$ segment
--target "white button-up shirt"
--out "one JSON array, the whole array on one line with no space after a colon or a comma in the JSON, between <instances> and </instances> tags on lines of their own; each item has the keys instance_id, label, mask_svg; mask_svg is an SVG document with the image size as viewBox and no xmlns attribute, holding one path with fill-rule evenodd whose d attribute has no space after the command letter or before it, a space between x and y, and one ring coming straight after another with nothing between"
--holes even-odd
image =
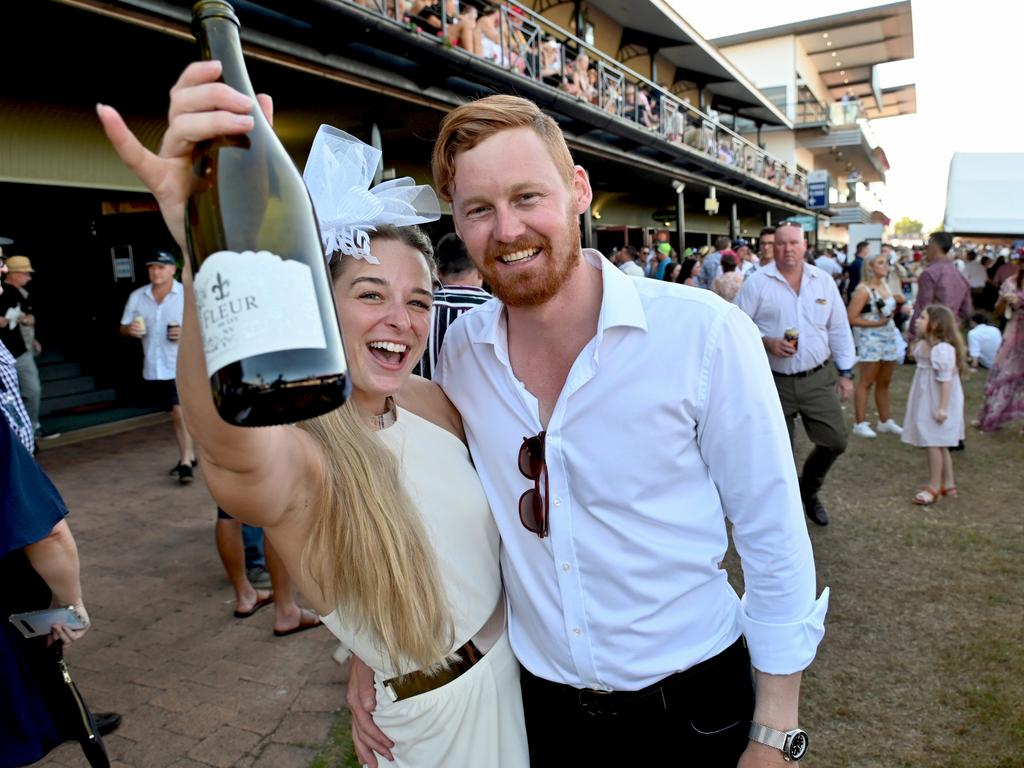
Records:
<instances>
[{"instance_id":1,"label":"white button-up shirt","mask_svg":"<svg viewBox=\"0 0 1024 768\"><path fill-rule=\"evenodd\" d=\"M141 316L144 320L147 333L141 338L144 354L143 378L147 380L166 380L175 378L179 342L173 342L167 339L167 323L174 321L181 325L184 309L184 291L181 283L174 280L170 291L159 304L153 296L151 284L138 288L130 294L121 319L121 325L130 325L136 316Z\"/></svg>"},{"instance_id":2,"label":"white button-up shirt","mask_svg":"<svg viewBox=\"0 0 1024 768\"><path fill-rule=\"evenodd\" d=\"M985 368L992 368L1002 341L1002 337L998 328L987 324L981 324L970 330L967 335L968 343L968 353L971 358L977 358Z\"/></svg>"},{"instance_id":3,"label":"white button-up shirt","mask_svg":"<svg viewBox=\"0 0 1024 768\"><path fill-rule=\"evenodd\" d=\"M745 280L735 302L756 324L762 337L782 338L787 329L794 328L799 332L797 353L789 358L769 356L771 370L784 375L815 369L832 357L840 370L852 369L856 362L856 352L846 310L834 279L824 271L812 265L804 264L799 293L795 292L773 262Z\"/></svg>"},{"instance_id":4,"label":"white button-up shirt","mask_svg":"<svg viewBox=\"0 0 1024 768\"><path fill-rule=\"evenodd\" d=\"M548 680L595 689L636 690L716 655L745 634L755 668L784 675L807 667L822 636L827 593L816 601L815 571L786 427L758 331L740 310L707 291L661 281L630 279L594 251L584 251L588 264L603 271L603 297L596 333L574 362L547 426L546 449L551 536L542 539L522 527L517 500L533 483L518 470L517 457L524 438L542 431L537 400L513 374L508 355L506 311L497 300L462 315L448 330L436 379L463 415L469 445L502 537L502 572L509 603L510 639L517 657L533 673ZM726 517L734 524L733 536L742 559L746 595L740 600L719 565L728 547Z\"/></svg>"}]
</instances>

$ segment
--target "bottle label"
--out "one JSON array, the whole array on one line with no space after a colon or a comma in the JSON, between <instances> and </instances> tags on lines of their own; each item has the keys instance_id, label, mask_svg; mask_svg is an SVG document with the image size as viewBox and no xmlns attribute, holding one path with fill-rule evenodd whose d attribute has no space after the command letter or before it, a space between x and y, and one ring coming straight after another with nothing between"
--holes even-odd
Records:
<instances>
[{"instance_id":1,"label":"bottle label","mask_svg":"<svg viewBox=\"0 0 1024 768\"><path fill-rule=\"evenodd\" d=\"M290 349L325 349L326 344L310 266L299 261L283 259L269 251L245 252L218 251L205 259L194 281L194 286L208 372L210 376L229 364L258 355Z\"/></svg>"}]
</instances>

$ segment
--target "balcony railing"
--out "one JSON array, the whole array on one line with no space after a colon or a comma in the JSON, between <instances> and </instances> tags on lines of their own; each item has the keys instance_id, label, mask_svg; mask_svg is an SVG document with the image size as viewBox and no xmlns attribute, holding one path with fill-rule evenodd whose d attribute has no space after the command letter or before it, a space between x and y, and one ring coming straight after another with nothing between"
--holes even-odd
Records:
<instances>
[{"instance_id":1,"label":"balcony railing","mask_svg":"<svg viewBox=\"0 0 1024 768\"><path fill-rule=\"evenodd\" d=\"M705 113L538 14L514 0L507 0L498 9L498 17L487 20L488 25L498 25L495 33L480 53L494 64L567 93L623 120L630 121L673 143L693 149L712 161L802 198L807 195L806 176L794 167L771 155ZM443 45L451 46L446 14L441 13L439 30L420 17L407 15L405 0L345 0L381 15L417 34L423 34Z\"/></svg>"},{"instance_id":2,"label":"balcony railing","mask_svg":"<svg viewBox=\"0 0 1024 768\"><path fill-rule=\"evenodd\" d=\"M859 119L867 119L858 100L845 103L840 102L829 104L831 123L835 126L845 126L857 124Z\"/></svg>"}]
</instances>

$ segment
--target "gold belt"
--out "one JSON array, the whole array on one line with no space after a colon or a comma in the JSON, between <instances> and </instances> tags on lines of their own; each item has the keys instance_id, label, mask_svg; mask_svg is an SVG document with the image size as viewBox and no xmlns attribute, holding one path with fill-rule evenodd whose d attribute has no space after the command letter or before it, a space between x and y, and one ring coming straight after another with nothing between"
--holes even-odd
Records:
<instances>
[{"instance_id":1,"label":"gold belt","mask_svg":"<svg viewBox=\"0 0 1024 768\"><path fill-rule=\"evenodd\" d=\"M384 681L383 686L395 702L436 689L456 679L477 663L484 656L471 639L455 652L456 659L450 662L448 667L433 673L426 673L422 671L416 671L394 677Z\"/></svg>"}]
</instances>

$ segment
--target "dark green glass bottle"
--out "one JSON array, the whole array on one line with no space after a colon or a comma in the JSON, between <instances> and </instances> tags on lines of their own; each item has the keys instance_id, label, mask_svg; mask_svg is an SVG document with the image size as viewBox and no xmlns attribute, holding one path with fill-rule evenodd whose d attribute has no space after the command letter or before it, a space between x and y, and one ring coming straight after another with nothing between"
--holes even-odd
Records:
<instances>
[{"instance_id":1,"label":"dark green glass bottle","mask_svg":"<svg viewBox=\"0 0 1024 768\"><path fill-rule=\"evenodd\" d=\"M194 283L207 365L217 410L228 423L244 426L263 426L307 420L342 405L351 391L332 289L313 208L300 174L258 106L253 107L254 129L242 136L223 137L196 145L193 156L193 191L186 210L186 236L193 261ZM222 0L202 0L193 6L193 30L205 58L222 62L222 82L256 100L242 55L238 21L231 6Z\"/></svg>"}]
</instances>

